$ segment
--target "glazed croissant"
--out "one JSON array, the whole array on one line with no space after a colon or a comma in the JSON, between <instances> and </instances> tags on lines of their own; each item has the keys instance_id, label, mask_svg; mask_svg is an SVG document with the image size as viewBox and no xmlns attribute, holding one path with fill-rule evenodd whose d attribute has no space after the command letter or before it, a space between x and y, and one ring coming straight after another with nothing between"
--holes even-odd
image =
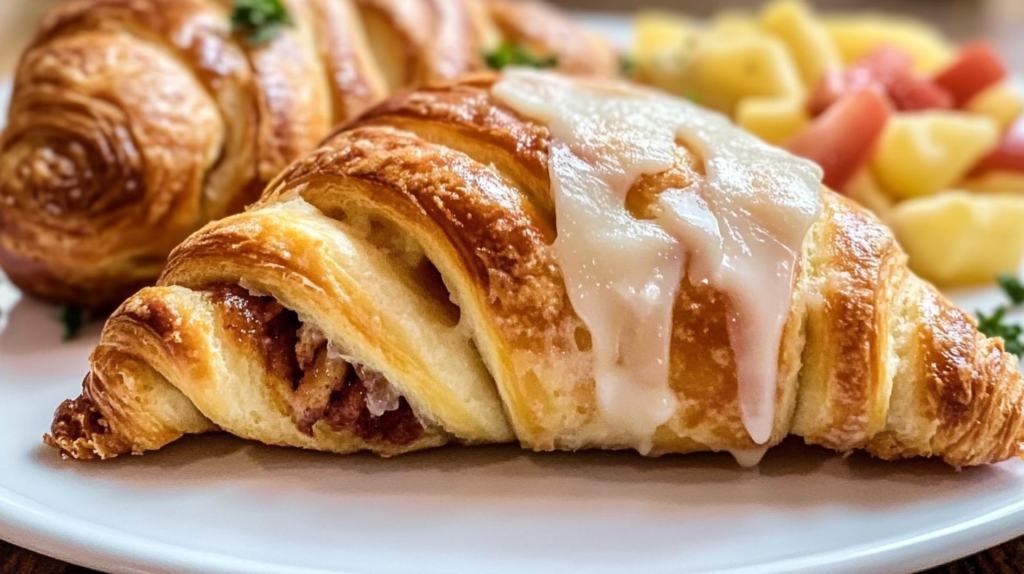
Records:
<instances>
[{"instance_id":1,"label":"glazed croissant","mask_svg":"<svg viewBox=\"0 0 1024 574\"><path fill-rule=\"evenodd\" d=\"M560 68L573 73L616 74L619 62L611 46L542 4L501 0L283 0L292 23L266 44L255 45L232 31L231 0L75 0L52 11L18 66L9 124L0 141L0 265L23 290L51 301L107 309L157 278L171 249L207 222L236 213L255 200L271 178L291 162L314 148L334 128L401 87L448 79L484 67L483 54L505 42L519 43L535 54L554 56Z\"/></svg>"},{"instance_id":2,"label":"glazed croissant","mask_svg":"<svg viewBox=\"0 0 1024 574\"><path fill-rule=\"evenodd\" d=\"M89 460L158 449L184 435L220 430L265 443L344 453L367 449L387 456L437 445L518 442L530 449L635 448L646 454L730 451L745 461L791 434L841 452L862 449L885 460L934 455L957 467L997 462L1021 454L1024 384L1013 356L978 332L973 319L907 270L904 256L889 231L864 209L820 186L820 171L737 130L712 112L621 84L576 82L559 76L518 70L399 95L374 108L282 173L248 212L209 224L175 250L157 287L144 289L124 303L106 325L80 398L60 405L46 442L72 457ZM793 266L764 267L755 303L742 306L744 287L700 270L715 259L693 248L715 226L735 238L750 230L765 232L752 252L794 240ZM651 221L689 247L679 278L662 259L637 290L605 290L574 279L590 260L620 263L595 270L614 284L641 267L648 239L672 246ZM745 342L738 324L750 324L774 292L784 304L776 333L766 326ZM635 233L573 237L577 217L586 219L586 233L602 231L600 216L618 208L630 214L608 220ZM657 337L635 346L660 316L652 309L668 293L663 365ZM770 375L765 404L754 403L743 379L762 366ZM638 303L617 317L622 338L608 348L610 308ZM741 211L713 211L730 188L734 207L749 199ZM602 203L604 184L622 192L616 205ZM780 250L751 262L786 261L788 251ZM756 363L759 342L769 341L767 363ZM580 293L609 302L595 311ZM732 253L727 264L742 269L744 255ZM569 205L582 196L590 203L582 212ZM679 219L665 218L669 198ZM728 252L726 234L716 248Z\"/></svg>"}]
</instances>

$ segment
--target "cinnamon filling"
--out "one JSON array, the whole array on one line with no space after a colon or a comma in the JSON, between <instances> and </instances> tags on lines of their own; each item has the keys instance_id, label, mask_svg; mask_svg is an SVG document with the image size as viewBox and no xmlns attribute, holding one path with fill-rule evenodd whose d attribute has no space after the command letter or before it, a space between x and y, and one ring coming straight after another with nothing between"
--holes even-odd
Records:
<instances>
[{"instance_id":1,"label":"cinnamon filling","mask_svg":"<svg viewBox=\"0 0 1024 574\"><path fill-rule=\"evenodd\" d=\"M55 412L50 434L43 435L45 444L60 450L65 457L70 456L80 460L114 457L130 448L111 429L107 421L89 398L83 395L77 399L64 401Z\"/></svg>"},{"instance_id":2,"label":"cinnamon filling","mask_svg":"<svg viewBox=\"0 0 1024 574\"><path fill-rule=\"evenodd\" d=\"M322 421L332 430L349 432L366 441L381 441L396 445L410 444L426 431L408 403L383 375L369 368L346 361L316 328L303 324L295 313L283 307L272 298L253 295L239 286L218 286L212 290L221 308L229 311L224 322L226 328L240 338L250 340L264 358L266 371L270 379L280 383L276 390L288 409L291 417L300 431L312 437L315 424Z\"/></svg>"}]
</instances>

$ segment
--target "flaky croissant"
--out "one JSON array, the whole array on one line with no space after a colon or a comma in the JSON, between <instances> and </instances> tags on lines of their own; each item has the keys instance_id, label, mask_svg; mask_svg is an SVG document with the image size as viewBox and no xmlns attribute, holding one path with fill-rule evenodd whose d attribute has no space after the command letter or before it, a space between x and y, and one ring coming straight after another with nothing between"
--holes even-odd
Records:
<instances>
[{"instance_id":1,"label":"flaky croissant","mask_svg":"<svg viewBox=\"0 0 1024 574\"><path fill-rule=\"evenodd\" d=\"M144 289L124 303L106 325L81 397L59 407L47 443L78 459L105 458L160 448L186 434L221 430L265 443L345 453L365 449L388 455L449 443L519 442L530 449L636 448L647 454L731 451L740 459L758 455L790 434L844 453L859 448L885 460L934 455L957 467L997 462L1021 454L1024 387L1016 362L998 340L979 335L973 319L907 270L903 253L888 230L868 212L815 182L810 188L809 229L796 235L795 267L786 275L784 322L772 353L767 435L758 440L741 404L735 332L730 329L738 291L694 279L701 253L693 255L670 308L667 380L626 380L617 399L626 402L664 382L672 394L669 411L639 443L623 427L639 422L608 417L619 406L601 400L599 324L583 320L563 266L567 187L581 171L592 175L623 145L647 146L656 126L680 120L643 109L663 105L660 97L617 84L564 88L569 79L515 70L496 78L482 77L396 96L371 110L279 176L250 211L210 224L176 248L158 286ZM781 172L764 163L722 171L730 162L780 161L809 174L800 161L723 127L722 136L712 148L669 138L668 167L625 182L628 225L655 219L659 197L695 190L694 202L713 203L724 178L751 175L755 187ZM509 103L518 90L537 86L552 93L532 111ZM770 221L791 197L764 196L751 218ZM547 99L587 112L572 121L531 119L555 108ZM692 106L677 108L708 132L721 127L710 113ZM603 103L601 109L558 98L571 89ZM606 109L621 109L631 125L650 125L650 133L610 118L601 132ZM565 130L594 130L590 140L566 141ZM786 180L779 190L795 197L799 182ZM624 249L633 238L622 236L608 250ZM777 233L792 233L794 219Z\"/></svg>"},{"instance_id":2,"label":"flaky croissant","mask_svg":"<svg viewBox=\"0 0 1024 574\"><path fill-rule=\"evenodd\" d=\"M554 56L561 68L575 73L616 74L618 60L611 46L544 5L501 0L284 0L291 23L266 44L255 45L232 30L231 0L75 0L52 11L22 58L17 74L8 127L0 140L0 265L22 290L52 301L97 308L112 307L157 278L171 249L205 223L243 210L289 162L314 149L331 129L401 87L443 80L484 67L483 53L505 42L517 42L537 54Z\"/></svg>"}]
</instances>

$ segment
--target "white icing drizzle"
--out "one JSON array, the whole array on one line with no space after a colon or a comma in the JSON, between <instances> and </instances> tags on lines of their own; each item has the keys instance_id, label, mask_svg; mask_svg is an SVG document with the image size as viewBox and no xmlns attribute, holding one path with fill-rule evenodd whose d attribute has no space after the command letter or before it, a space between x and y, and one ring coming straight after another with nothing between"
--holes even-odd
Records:
<instances>
[{"instance_id":1,"label":"white icing drizzle","mask_svg":"<svg viewBox=\"0 0 1024 574\"><path fill-rule=\"evenodd\" d=\"M767 447L761 446L761 447L750 449L737 449L729 451L739 465L744 468L751 468L756 466L760 463L767 451Z\"/></svg>"},{"instance_id":2,"label":"white icing drizzle","mask_svg":"<svg viewBox=\"0 0 1024 574\"><path fill-rule=\"evenodd\" d=\"M381 373L364 367L360 372L362 383L366 392L365 396L367 409L375 417L383 416L387 412L397 410L400 405L401 394Z\"/></svg>"},{"instance_id":3,"label":"white icing drizzle","mask_svg":"<svg viewBox=\"0 0 1024 574\"><path fill-rule=\"evenodd\" d=\"M399 409L400 404L401 392L379 372L361 364L352 356L345 353L327 339L325 333L311 322L303 322L298 331L299 340L310 340L310 346L314 348L325 342L327 360L333 363L333 372L346 372L349 367L355 368L365 390L366 407L371 414L376 417L382 417L385 413Z\"/></svg>"},{"instance_id":4,"label":"white icing drizzle","mask_svg":"<svg viewBox=\"0 0 1024 574\"><path fill-rule=\"evenodd\" d=\"M707 283L728 295L728 330L736 361L741 417L754 443L763 444L770 438L775 412L775 395L781 334L789 311L794 271L804 237L819 213L821 172L816 165L769 146L732 125L727 118L678 99L623 84L576 80L535 70L508 69L493 89L495 96L521 114L547 124L552 136L549 169L557 216L557 237L554 247L574 309L592 333L598 401L604 417L616 429L629 435L640 452L649 452L654 431L674 414L677 402L667 380L673 306L684 268L693 284ZM667 190L659 196L655 221L635 220L625 208L626 194L641 175L663 172L675 163L677 138L683 140L704 158L706 177L689 188Z\"/></svg>"}]
</instances>

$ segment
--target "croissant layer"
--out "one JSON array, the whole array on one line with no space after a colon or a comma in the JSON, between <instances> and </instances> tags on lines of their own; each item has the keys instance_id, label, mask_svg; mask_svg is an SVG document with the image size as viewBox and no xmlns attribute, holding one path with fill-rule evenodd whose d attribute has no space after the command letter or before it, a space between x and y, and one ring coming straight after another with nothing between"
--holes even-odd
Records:
<instances>
[{"instance_id":1,"label":"croissant layer","mask_svg":"<svg viewBox=\"0 0 1024 574\"><path fill-rule=\"evenodd\" d=\"M530 449L633 448L635 444L602 417L595 390L592 334L573 309L554 250L556 208L548 170L553 141L547 126L514 113L490 92L494 79L484 76L398 95L370 110L278 176L251 210L206 226L174 251L158 287L143 290L123 304L106 326L81 398L58 411L49 442L77 459L156 449L184 434L221 429L263 442L339 452L366 449L387 455L448 443L518 442ZM649 454L701 451L759 451L792 434L839 451L863 450L884 459L934 455L957 467L995 462L1020 455L1024 385L1013 357L978 332L972 319L907 270L904 255L888 230L867 211L824 188L820 214L803 241L778 354L774 420L767 444L752 441L740 413L736 360L728 331L728 296L710 284L681 282L672 313L668 377L678 407L654 435ZM700 153L679 143L671 169L638 178L625 201L635 218L650 218L659 193L694 186L707 177Z\"/></svg>"}]
</instances>

